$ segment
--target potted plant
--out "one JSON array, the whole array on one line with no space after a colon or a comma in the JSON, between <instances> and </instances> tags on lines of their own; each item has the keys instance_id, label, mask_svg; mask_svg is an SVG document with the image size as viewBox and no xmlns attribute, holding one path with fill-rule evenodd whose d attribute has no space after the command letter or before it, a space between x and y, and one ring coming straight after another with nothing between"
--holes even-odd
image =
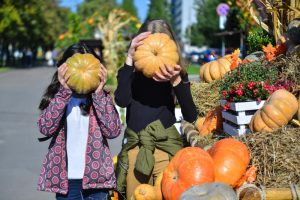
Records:
<instances>
[{"instance_id":1,"label":"potted plant","mask_svg":"<svg viewBox=\"0 0 300 200\"><path fill-rule=\"evenodd\" d=\"M223 126L225 132L231 135L241 135L250 132L247 125L249 124L254 112L263 106L265 100L275 91L279 89L289 89L293 84L289 81L280 79L281 74L280 67L274 65L270 62L252 62L250 63L242 64L237 68L226 75L220 84L220 92L221 104L224 109L222 116L224 121Z\"/></svg>"}]
</instances>

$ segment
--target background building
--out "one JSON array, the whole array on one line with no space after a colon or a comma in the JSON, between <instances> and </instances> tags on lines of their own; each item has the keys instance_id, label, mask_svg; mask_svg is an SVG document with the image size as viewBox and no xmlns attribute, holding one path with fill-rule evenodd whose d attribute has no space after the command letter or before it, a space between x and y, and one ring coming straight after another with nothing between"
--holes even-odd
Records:
<instances>
[{"instance_id":1,"label":"background building","mask_svg":"<svg viewBox=\"0 0 300 200\"><path fill-rule=\"evenodd\" d=\"M171 10L172 18L173 28L177 37L182 43L184 47L184 49L189 49L190 47L189 43L190 44L187 34L189 32L189 28L192 24L197 22L196 13L197 9L196 5L197 5L196 0L171 0Z\"/></svg>"}]
</instances>

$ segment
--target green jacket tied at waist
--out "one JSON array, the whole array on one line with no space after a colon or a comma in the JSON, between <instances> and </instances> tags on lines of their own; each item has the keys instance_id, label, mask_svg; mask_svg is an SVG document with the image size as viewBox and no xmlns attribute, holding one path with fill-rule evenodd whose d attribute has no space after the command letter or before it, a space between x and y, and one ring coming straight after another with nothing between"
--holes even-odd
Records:
<instances>
[{"instance_id":1,"label":"green jacket tied at waist","mask_svg":"<svg viewBox=\"0 0 300 200\"><path fill-rule=\"evenodd\" d=\"M140 146L139 152L136 159L135 168L138 171L146 175L150 175L153 169L155 161L153 154L155 147L166 152L169 154L170 158L175 155L175 153L183 147L182 139L174 125L166 129L163 126L159 119L150 124L143 130L137 133L128 128L125 131L124 139L124 143L121 151L118 156L118 163L116 171L117 181L117 190L124 193L126 185L126 179L128 167L128 151L138 145Z\"/></svg>"}]
</instances>

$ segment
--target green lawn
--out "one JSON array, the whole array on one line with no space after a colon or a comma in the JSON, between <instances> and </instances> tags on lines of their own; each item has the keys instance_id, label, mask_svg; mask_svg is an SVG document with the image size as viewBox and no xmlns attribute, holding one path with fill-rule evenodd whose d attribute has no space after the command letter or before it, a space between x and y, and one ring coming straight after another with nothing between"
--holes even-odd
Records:
<instances>
[{"instance_id":1,"label":"green lawn","mask_svg":"<svg viewBox=\"0 0 300 200\"><path fill-rule=\"evenodd\" d=\"M12 68L8 67L0 67L0 73L2 73L10 70Z\"/></svg>"},{"instance_id":2,"label":"green lawn","mask_svg":"<svg viewBox=\"0 0 300 200\"><path fill-rule=\"evenodd\" d=\"M192 64L190 64L187 69L188 74L192 74L191 75L193 74L198 75L200 70L200 65Z\"/></svg>"}]
</instances>

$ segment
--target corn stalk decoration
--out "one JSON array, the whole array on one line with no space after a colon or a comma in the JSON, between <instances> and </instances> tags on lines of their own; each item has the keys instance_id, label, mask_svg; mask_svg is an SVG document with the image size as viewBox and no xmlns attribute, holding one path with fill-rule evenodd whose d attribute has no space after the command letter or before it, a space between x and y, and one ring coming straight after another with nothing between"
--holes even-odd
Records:
<instances>
[{"instance_id":1,"label":"corn stalk decoration","mask_svg":"<svg viewBox=\"0 0 300 200\"><path fill-rule=\"evenodd\" d=\"M108 77L114 85L117 71L121 67L120 60L121 54L125 52L128 42L124 40L122 34L121 29L130 22L130 19L125 11L118 9L113 9L109 14L107 18L100 16L98 20L99 21L97 27L102 35L102 40L104 49L103 50L103 56L108 73Z\"/></svg>"},{"instance_id":2,"label":"corn stalk decoration","mask_svg":"<svg viewBox=\"0 0 300 200\"><path fill-rule=\"evenodd\" d=\"M288 24L295 18L300 17L300 0L248 0L247 4L249 11L255 22L268 32L274 35L276 42L282 34L287 31Z\"/></svg>"}]
</instances>

